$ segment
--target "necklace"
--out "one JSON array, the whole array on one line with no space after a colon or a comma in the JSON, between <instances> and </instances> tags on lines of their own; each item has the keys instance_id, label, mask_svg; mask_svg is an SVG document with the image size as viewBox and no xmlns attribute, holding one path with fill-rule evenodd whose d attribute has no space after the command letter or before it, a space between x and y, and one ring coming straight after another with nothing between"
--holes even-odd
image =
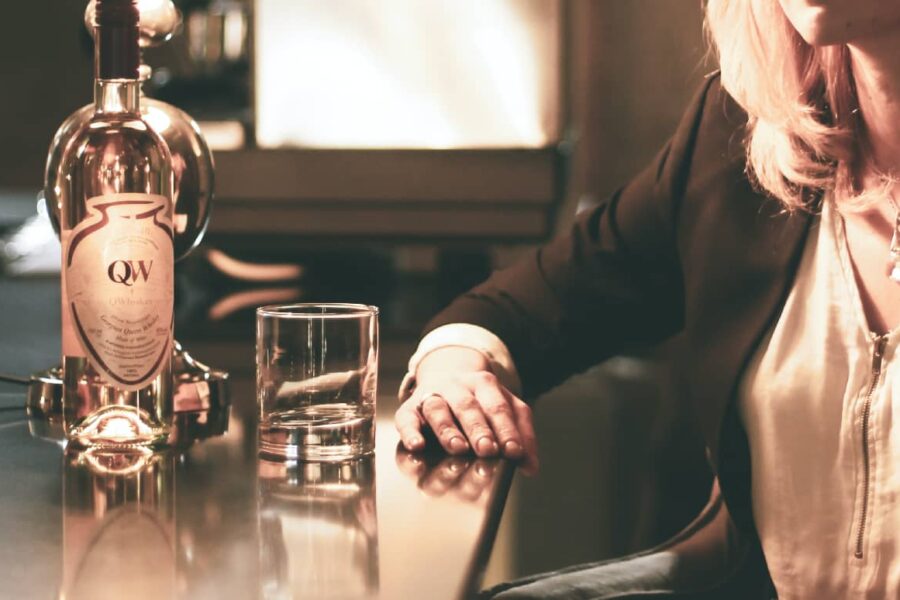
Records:
<instances>
[{"instance_id":1,"label":"necklace","mask_svg":"<svg viewBox=\"0 0 900 600\"><path fill-rule=\"evenodd\" d=\"M896 212L895 222L890 245L888 264L888 277L896 283L900 284L900 208L892 193L888 196Z\"/></svg>"}]
</instances>

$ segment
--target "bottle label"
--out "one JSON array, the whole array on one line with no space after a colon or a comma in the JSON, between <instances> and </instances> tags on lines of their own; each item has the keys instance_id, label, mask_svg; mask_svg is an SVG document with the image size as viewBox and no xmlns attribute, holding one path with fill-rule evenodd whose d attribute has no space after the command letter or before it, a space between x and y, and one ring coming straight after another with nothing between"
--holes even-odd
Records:
<instances>
[{"instance_id":1,"label":"bottle label","mask_svg":"<svg viewBox=\"0 0 900 600\"><path fill-rule=\"evenodd\" d=\"M174 291L174 253L170 201L163 196L134 193L101 195L87 200L87 216L63 238L63 319L64 325L63 354L86 356L95 370L108 381L126 390L135 390L145 387L158 375L171 351L172 339ZM81 349L70 348L76 342Z\"/></svg>"}]
</instances>

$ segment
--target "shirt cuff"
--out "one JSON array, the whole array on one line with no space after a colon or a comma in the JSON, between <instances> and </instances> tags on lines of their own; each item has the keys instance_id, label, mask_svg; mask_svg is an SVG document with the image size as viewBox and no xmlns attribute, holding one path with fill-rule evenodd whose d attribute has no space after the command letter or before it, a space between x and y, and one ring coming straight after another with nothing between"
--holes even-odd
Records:
<instances>
[{"instance_id":1,"label":"shirt cuff","mask_svg":"<svg viewBox=\"0 0 900 600\"><path fill-rule=\"evenodd\" d=\"M469 348L481 353L487 360L491 371L506 388L516 394L520 394L521 381L508 349L502 340L492 332L482 327L466 323L451 323L437 328L427 334L420 342L416 351L409 360L408 369L400 388L398 396L401 403L409 398L415 387L415 373L422 360L430 353L440 348L455 346Z\"/></svg>"}]
</instances>

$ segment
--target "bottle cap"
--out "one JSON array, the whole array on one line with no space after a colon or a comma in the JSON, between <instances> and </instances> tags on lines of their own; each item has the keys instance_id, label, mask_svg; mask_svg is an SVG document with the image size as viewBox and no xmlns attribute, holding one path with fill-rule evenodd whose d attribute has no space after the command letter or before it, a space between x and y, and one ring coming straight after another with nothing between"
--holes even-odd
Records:
<instances>
[{"instance_id":1,"label":"bottle cap","mask_svg":"<svg viewBox=\"0 0 900 600\"><path fill-rule=\"evenodd\" d=\"M100 27L110 26L137 27L140 21L140 14L137 4L137 0L97 0L95 9L96 13L96 24Z\"/></svg>"},{"instance_id":2,"label":"bottle cap","mask_svg":"<svg viewBox=\"0 0 900 600\"><path fill-rule=\"evenodd\" d=\"M96 27L95 44L97 44L97 75L100 80L119 79L138 79L140 59L139 38L139 29L140 15L136 0L96 0Z\"/></svg>"}]
</instances>

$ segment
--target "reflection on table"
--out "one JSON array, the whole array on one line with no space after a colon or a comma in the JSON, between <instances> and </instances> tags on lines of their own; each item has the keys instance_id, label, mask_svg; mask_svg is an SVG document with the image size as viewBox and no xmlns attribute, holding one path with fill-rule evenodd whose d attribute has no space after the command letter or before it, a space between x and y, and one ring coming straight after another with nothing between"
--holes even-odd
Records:
<instances>
[{"instance_id":1,"label":"reflection on table","mask_svg":"<svg viewBox=\"0 0 900 600\"><path fill-rule=\"evenodd\" d=\"M474 504L483 504L489 500L489 492L494 481L498 464L496 460L479 458L472 456L451 456L436 454L412 454L399 446L396 455L396 464L401 471L416 482L419 488L429 496L437 498L443 497L454 498L465 503Z\"/></svg>"},{"instance_id":2,"label":"reflection on table","mask_svg":"<svg viewBox=\"0 0 900 600\"><path fill-rule=\"evenodd\" d=\"M77 451L68 449L63 456L64 499L63 512L63 573L60 597L68 600L145 599L172 598L176 596L177 571L175 525L175 461L173 453L153 453L147 450L116 452L101 450Z\"/></svg>"},{"instance_id":3,"label":"reflection on table","mask_svg":"<svg viewBox=\"0 0 900 600\"><path fill-rule=\"evenodd\" d=\"M470 457L449 457L439 452L412 455L400 448L395 430L386 419L378 420L375 455L353 461L313 463L272 461L257 455L255 415L243 410L231 412L227 432L163 452L137 451L130 453L66 449L44 429L24 420L0 426L0 484L5 487L0 499L0 557L0 597L114 598L267 599L333 598L450 600L469 597L480 582L513 470L508 462ZM217 421L210 416L185 422Z\"/></svg>"},{"instance_id":4,"label":"reflection on table","mask_svg":"<svg viewBox=\"0 0 900 600\"><path fill-rule=\"evenodd\" d=\"M372 456L357 460L337 463L300 463L288 464L261 459L258 466L259 530L259 597L265 599L300 598L359 598L377 595L379 584L378 537L375 486L375 465Z\"/></svg>"}]
</instances>

